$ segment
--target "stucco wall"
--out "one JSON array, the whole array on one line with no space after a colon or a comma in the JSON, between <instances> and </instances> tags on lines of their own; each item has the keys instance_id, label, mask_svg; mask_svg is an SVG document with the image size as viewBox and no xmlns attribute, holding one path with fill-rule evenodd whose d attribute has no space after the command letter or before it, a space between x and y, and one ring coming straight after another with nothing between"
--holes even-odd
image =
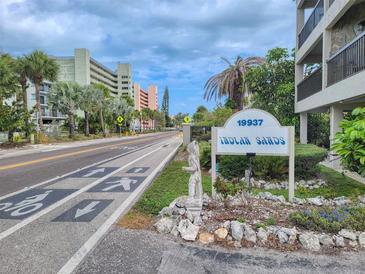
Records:
<instances>
[{"instance_id":1,"label":"stucco wall","mask_svg":"<svg viewBox=\"0 0 365 274\"><path fill-rule=\"evenodd\" d=\"M361 21L365 19L365 1L350 8L337 24L333 27L331 35L331 55L335 54L339 50L353 40L356 36L354 29L354 26Z\"/></svg>"}]
</instances>

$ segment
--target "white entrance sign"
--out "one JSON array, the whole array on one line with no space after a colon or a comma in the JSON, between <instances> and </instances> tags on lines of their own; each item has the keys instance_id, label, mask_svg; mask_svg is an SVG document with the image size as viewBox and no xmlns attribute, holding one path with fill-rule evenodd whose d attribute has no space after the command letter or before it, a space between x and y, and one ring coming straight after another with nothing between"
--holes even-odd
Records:
<instances>
[{"instance_id":1,"label":"white entrance sign","mask_svg":"<svg viewBox=\"0 0 365 274\"><path fill-rule=\"evenodd\" d=\"M216 155L244 155L249 154L275 156L289 156L289 200L291 201L294 196L294 127L282 127L275 117L265 111L257 109L248 109L236 113L229 118L223 127L212 128L212 176L213 186L216 179Z\"/></svg>"}]
</instances>

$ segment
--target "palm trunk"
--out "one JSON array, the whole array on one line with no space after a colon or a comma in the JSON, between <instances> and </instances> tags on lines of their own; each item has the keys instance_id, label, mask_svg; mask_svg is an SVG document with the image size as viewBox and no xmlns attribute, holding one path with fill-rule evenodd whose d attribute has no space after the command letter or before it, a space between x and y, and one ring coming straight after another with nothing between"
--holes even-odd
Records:
<instances>
[{"instance_id":1,"label":"palm trunk","mask_svg":"<svg viewBox=\"0 0 365 274\"><path fill-rule=\"evenodd\" d=\"M89 126L89 113L86 111L84 111L85 121L85 135L88 136L89 136L90 132L88 131L90 131Z\"/></svg>"},{"instance_id":2,"label":"palm trunk","mask_svg":"<svg viewBox=\"0 0 365 274\"><path fill-rule=\"evenodd\" d=\"M75 123L74 116L73 114L69 114L69 137L72 138L75 136Z\"/></svg>"},{"instance_id":3,"label":"palm trunk","mask_svg":"<svg viewBox=\"0 0 365 274\"><path fill-rule=\"evenodd\" d=\"M36 99L36 104L38 112L38 123L40 131L44 130L43 129L43 128L42 111L40 103L40 83L35 82Z\"/></svg>"},{"instance_id":4,"label":"palm trunk","mask_svg":"<svg viewBox=\"0 0 365 274\"><path fill-rule=\"evenodd\" d=\"M26 78L20 81L22 89L22 93L23 105L24 111L27 115L27 118L25 120L26 131L25 132L27 138L29 134L29 131L28 108L27 91Z\"/></svg>"},{"instance_id":5,"label":"palm trunk","mask_svg":"<svg viewBox=\"0 0 365 274\"><path fill-rule=\"evenodd\" d=\"M103 136L106 137L105 127L104 123L103 112L101 109L99 113L100 123L102 128Z\"/></svg>"}]
</instances>

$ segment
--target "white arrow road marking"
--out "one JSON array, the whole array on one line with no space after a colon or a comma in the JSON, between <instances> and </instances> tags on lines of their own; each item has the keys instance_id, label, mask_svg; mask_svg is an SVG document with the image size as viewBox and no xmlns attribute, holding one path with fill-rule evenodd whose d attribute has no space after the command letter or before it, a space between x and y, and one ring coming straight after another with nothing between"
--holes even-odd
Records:
<instances>
[{"instance_id":1,"label":"white arrow road marking","mask_svg":"<svg viewBox=\"0 0 365 274\"><path fill-rule=\"evenodd\" d=\"M100 172L104 172L105 170L105 168L98 168L100 169L93 170L91 171L87 174L83 176L82 177L86 178L94 175Z\"/></svg>"},{"instance_id":2,"label":"white arrow road marking","mask_svg":"<svg viewBox=\"0 0 365 274\"><path fill-rule=\"evenodd\" d=\"M138 181L136 180L132 180L128 178L122 178L121 180L110 182L106 182L106 184L114 184L110 186L103 189L101 190L104 191L108 191L118 187L121 186L123 187L125 191L129 191L130 189L130 185L133 184L134 184Z\"/></svg>"},{"instance_id":3,"label":"white arrow road marking","mask_svg":"<svg viewBox=\"0 0 365 274\"><path fill-rule=\"evenodd\" d=\"M138 172L143 171L143 168L136 168L134 171L134 173L140 173Z\"/></svg>"},{"instance_id":4,"label":"white arrow road marking","mask_svg":"<svg viewBox=\"0 0 365 274\"><path fill-rule=\"evenodd\" d=\"M82 209L77 209L75 216L75 219L79 218L79 217L89 213L95 210L95 207L101 202L99 201L92 201L92 202Z\"/></svg>"}]
</instances>

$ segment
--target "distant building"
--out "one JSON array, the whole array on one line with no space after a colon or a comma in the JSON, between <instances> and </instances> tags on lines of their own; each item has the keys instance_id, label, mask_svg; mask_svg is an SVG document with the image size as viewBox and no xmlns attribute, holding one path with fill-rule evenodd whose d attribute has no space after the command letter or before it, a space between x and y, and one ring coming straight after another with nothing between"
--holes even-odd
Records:
<instances>
[{"instance_id":1,"label":"distant building","mask_svg":"<svg viewBox=\"0 0 365 274\"><path fill-rule=\"evenodd\" d=\"M146 108L157 111L158 109L158 91L156 86L154 85L149 85L147 91L143 90L140 85L141 84L135 83L133 85L134 100L135 104L135 109L139 111ZM149 129L154 128L154 124L152 120L147 120L149 121L143 121L142 125L144 129Z\"/></svg>"},{"instance_id":2,"label":"distant building","mask_svg":"<svg viewBox=\"0 0 365 274\"><path fill-rule=\"evenodd\" d=\"M141 88L140 84L136 83L133 84L133 89L135 105L135 109L140 111L141 110L145 108L148 108L152 110L158 110L158 95L157 86L153 85L148 86L148 90L146 91Z\"/></svg>"},{"instance_id":3,"label":"distant building","mask_svg":"<svg viewBox=\"0 0 365 274\"><path fill-rule=\"evenodd\" d=\"M74 50L74 56L68 57L53 57L60 66L60 71L58 77L58 81L74 81L82 85L87 85L97 83L102 83L115 95L128 95L133 97L132 90L132 73L130 64L118 64L116 71L113 71L91 57L89 51L85 49L78 48Z\"/></svg>"},{"instance_id":4,"label":"distant building","mask_svg":"<svg viewBox=\"0 0 365 274\"><path fill-rule=\"evenodd\" d=\"M295 99L295 112L300 114L300 143L307 143L308 113L330 112L330 140L332 144L336 133L342 130L339 126L344 114L359 106L365 106L365 2L357 0L296 0L296 28L297 32L295 62L296 62L295 81L296 90Z\"/></svg>"},{"instance_id":5,"label":"distant building","mask_svg":"<svg viewBox=\"0 0 365 274\"><path fill-rule=\"evenodd\" d=\"M113 71L91 57L88 49L78 48L74 50L74 56L61 57L57 56L49 56L57 62L60 67L57 81L74 81L82 85L87 85L101 83L105 85L110 90L112 95L124 95L134 98L132 83L132 69L130 64L125 64L119 63L116 71ZM56 120L64 120L66 116L49 108L48 103L48 97L51 86L51 82L44 81L41 85L40 96L43 120L46 124ZM29 109L32 109L36 104L34 84L30 83L27 91L29 104L28 105Z\"/></svg>"}]
</instances>

